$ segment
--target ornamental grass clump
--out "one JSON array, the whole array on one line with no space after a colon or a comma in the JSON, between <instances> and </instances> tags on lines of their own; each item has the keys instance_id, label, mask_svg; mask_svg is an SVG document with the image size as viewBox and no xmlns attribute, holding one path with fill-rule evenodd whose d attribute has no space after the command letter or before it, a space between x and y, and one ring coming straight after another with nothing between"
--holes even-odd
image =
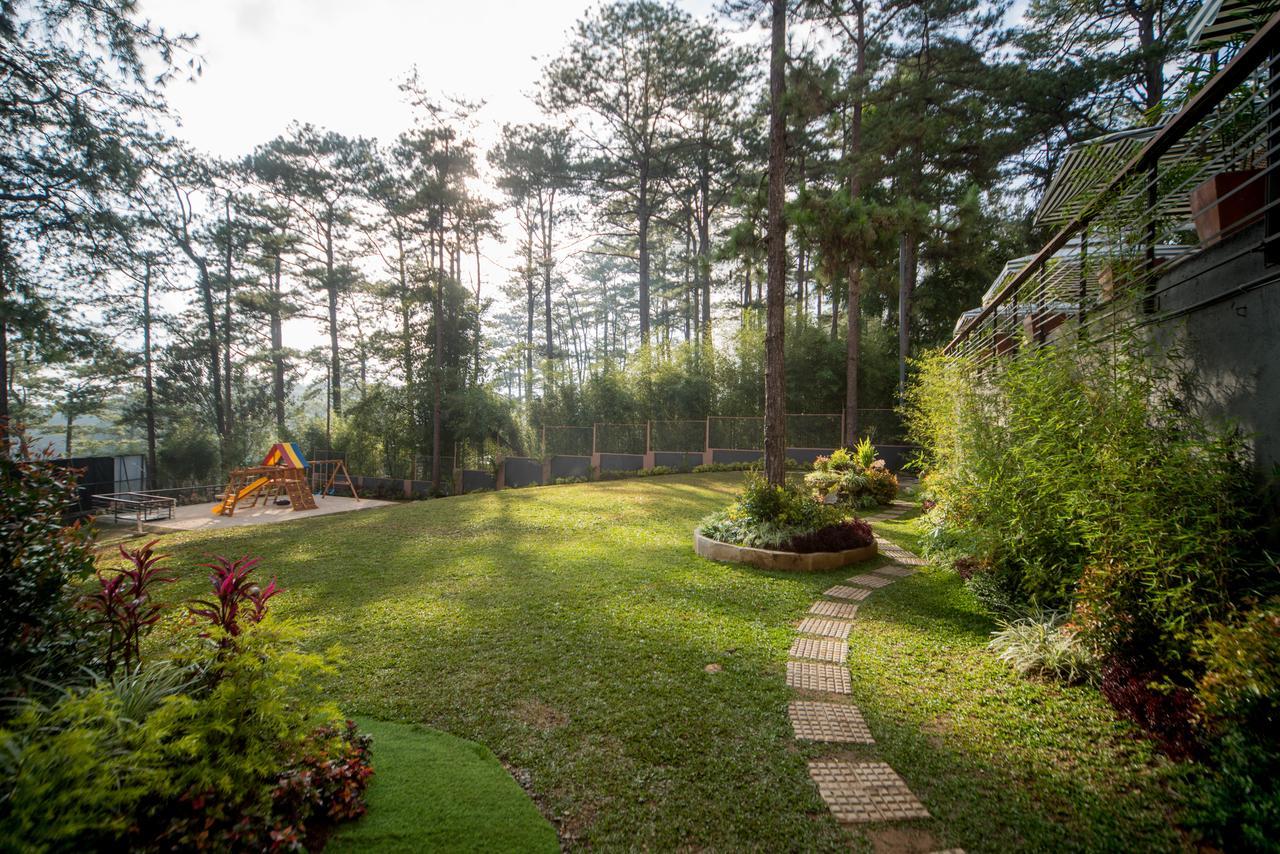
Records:
<instances>
[{"instance_id":1,"label":"ornamental grass clump","mask_svg":"<svg viewBox=\"0 0 1280 854\"><path fill-rule=\"evenodd\" d=\"M1001 660L1009 663L1016 672L1023 676L1037 676L1072 684L1076 684L1093 680L1096 670L1096 662L1074 628L1068 624L1068 614L1061 612L1034 612L1009 621L1000 621L1000 630L993 632L989 647Z\"/></svg>"}]
</instances>

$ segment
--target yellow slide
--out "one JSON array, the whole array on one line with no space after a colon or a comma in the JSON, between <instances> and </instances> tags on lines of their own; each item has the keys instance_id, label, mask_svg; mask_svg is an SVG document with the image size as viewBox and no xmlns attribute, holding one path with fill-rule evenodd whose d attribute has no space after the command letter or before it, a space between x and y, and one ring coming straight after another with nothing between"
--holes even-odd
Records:
<instances>
[{"instance_id":1,"label":"yellow slide","mask_svg":"<svg viewBox=\"0 0 1280 854\"><path fill-rule=\"evenodd\" d=\"M266 477L260 477L249 484L233 496L227 495L222 502L215 505L211 511L213 515L221 515L228 509L233 509L242 500L248 497L268 483L269 479Z\"/></svg>"}]
</instances>

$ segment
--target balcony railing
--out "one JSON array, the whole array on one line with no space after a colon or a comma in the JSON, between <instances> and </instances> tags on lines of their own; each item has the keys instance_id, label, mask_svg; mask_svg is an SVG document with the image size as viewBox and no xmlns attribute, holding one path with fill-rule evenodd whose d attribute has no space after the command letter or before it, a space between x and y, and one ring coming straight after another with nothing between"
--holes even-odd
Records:
<instances>
[{"instance_id":1,"label":"balcony railing","mask_svg":"<svg viewBox=\"0 0 1280 854\"><path fill-rule=\"evenodd\" d=\"M1037 254L1009 262L985 296L981 306L962 315L946 352L959 358L988 359L1068 334L1105 336L1188 313L1280 280L1280 16L1278 12L1181 110L1159 126L1113 134L1068 153L1036 215L1039 222L1063 226ZM1187 299L1188 284L1194 284L1194 299Z\"/></svg>"}]
</instances>

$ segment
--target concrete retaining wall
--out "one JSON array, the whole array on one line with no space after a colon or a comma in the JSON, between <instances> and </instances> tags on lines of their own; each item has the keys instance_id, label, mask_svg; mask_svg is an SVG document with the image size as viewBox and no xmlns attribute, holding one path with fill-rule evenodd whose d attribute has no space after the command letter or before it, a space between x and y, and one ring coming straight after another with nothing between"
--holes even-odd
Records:
<instances>
[{"instance_id":1,"label":"concrete retaining wall","mask_svg":"<svg viewBox=\"0 0 1280 854\"><path fill-rule=\"evenodd\" d=\"M703 463L703 452L673 452L655 451L653 454L655 466L664 466L677 469L690 469Z\"/></svg>"},{"instance_id":2,"label":"concrete retaining wall","mask_svg":"<svg viewBox=\"0 0 1280 854\"><path fill-rule=\"evenodd\" d=\"M461 492L466 493L486 489L491 490L496 489L496 476L494 472L487 470L461 470Z\"/></svg>"},{"instance_id":3,"label":"concrete retaining wall","mask_svg":"<svg viewBox=\"0 0 1280 854\"><path fill-rule=\"evenodd\" d=\"M713 449L712 454L712 461L715 463L740 463L755 462L763 459L763 451L747 450L717 449Z\"/></svg>"},{"instance_id":4,"label":"concrete retaining wall","mask_svg":"<svg viewBox=\"0 0 1280 854\"><path fill-rule=\"evenodd\" d=\"M589 478L591 473L591 456L558 455L551 458L550 463L550 472L552 481L561 478Z\"/></svg>"},{"instance_id":5,"label":"concrete retaining wall","mask_svg":"<svg viewBox=\"0 0 1280 854\"><path fill-rule=\"evenodd\" d=\"M631 471L644 469L645 456L638 454L607 454L603 453L599 455L600 461L600 470L605 471Z\"/></svg>"},{"instance_id":6,"label":"concrete retaining wall","mask_svg":"<svg viewBox=\"0 0 1280 854\"><path fill-rule=\"evenodd\" d=\"M543 483L543 467L540 461L528 458L520 458L513 457L504 459L503 464L505 468L504 487L519 487L531 485L539 485Z\"/></svg>"}]
</instances>

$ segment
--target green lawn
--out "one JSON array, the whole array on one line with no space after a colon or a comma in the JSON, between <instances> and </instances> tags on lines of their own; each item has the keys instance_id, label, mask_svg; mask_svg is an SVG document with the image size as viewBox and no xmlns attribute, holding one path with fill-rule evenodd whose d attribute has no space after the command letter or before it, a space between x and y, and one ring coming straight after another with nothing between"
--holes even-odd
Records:
<instances>
[{"instance_id":1,"label":"green lawn","mask_svg":"<svg viewBox=\"0 0 1280 854\"><path fill-rule=\"evenodd\" d=\"M900 843L983 850L1168 849L1182 843L1169 821L1180 786L1174 769L1114 720L1097 693L1018 680L983 651L990 625L954 577L928 571L879 591L862 609L849 646L855 696L880 744L872 752L897 768L937 818L910 839L883 829L845 831L831 818L806 776L806 759L839 751L791 740L783 672L793 626L821 591L850 571L799 577L711 563L692 555L691 530L701 516L730 499L740 475L675 476L491 493L165 540L178 565L188 567L209 553L259 555L285 588L273 608L301 627L310 647L343 646L346 655L330 689L347 714L424 724L486 745L523 781L567 845L595 847L832 850ZM184 568L171 596L188 597L204 586L204 570ZM909 546L911 522L882 527Z\"/></svg>"}]
</instances>

